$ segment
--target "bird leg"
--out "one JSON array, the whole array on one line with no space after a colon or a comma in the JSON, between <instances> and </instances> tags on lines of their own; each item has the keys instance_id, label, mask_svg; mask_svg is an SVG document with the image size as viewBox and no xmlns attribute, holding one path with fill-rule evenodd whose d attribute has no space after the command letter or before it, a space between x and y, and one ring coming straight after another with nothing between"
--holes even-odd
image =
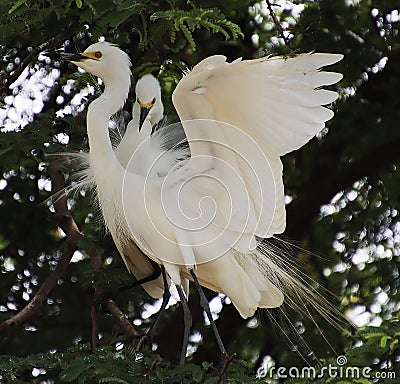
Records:
<instances>
[{"instance_id":1,"label":"bird leg","mask_svg":"<svg viewBox=\"0 0 400 384\"><path fill-rule=\"evenodd\" d=\"M181 287L177 285L176 287L181 301L184 315L184 334L182 350L180 359L180 363L182 366L185 362L185 360L189 339L190 334L192 325L192 317L188 304L188 302L183 291Z\"/></svg>"},{"instance_id":2,"label":"bird leg","mask_svg":"<svg viewBox=\"0 0 400 384\"><path fill-rule=\"evenodd\" d=\"M171 295L166 274L164 266L161 266L160 270L163 278L164 290L161 307L155 319L148 330L141 338L138 343L137 349L140 349L146 339L151 347L155 329L161 317L165 310L170 299Z\"/></svg>"},{"instance_id":3,"label":"bird leg","mask_svg":"<svg viewBox=\"0 0 400 384\"><path fill-rule=\"evenodd\" d=\"M193 269L191 268L190 273L193 279L193 281L198 292L200 297L200 304L202 308L205 312L210 322L210 324L214 334L223 359L225 361L230 359L225 348L214 321L211 313L208 301L201 286Z\"/></svg>"},{"instance_id":4,"label":"bird leg","mask_svg":"<svg viewBox=\"0 0 400 384\"><path fill-rule=\"evenodd\" d=\"M153 273L150 275L138 280L132 284L131 285L119 288L119 291L125 291L127 290L151 281L155 280L159 277L162 272L162 270L160 266L155 262L149 258L148 259L149 263L152 265L153 269Z\"/></svg>"},{"instance_id":5,"label":"bird leg","mask_svg":"<svg viewBox=\"0 0 400 384\"><path fill-rule=\"evenodd\" d=\"M153 273L150 275L138 280L132 284L127 286L120 287L116 290L119 292L124 292L139 285L152 281L158 278L162 272L160 267L157 263L150 259L148 259L153 268ZM96 296L95 301L95 307L100 309L104 312L108 312L104 309L107 303L110 299L116 301L113 292L109 291L104 291ZM165 287L165 282L164 285Z\"/></svg>"}]
</instances>

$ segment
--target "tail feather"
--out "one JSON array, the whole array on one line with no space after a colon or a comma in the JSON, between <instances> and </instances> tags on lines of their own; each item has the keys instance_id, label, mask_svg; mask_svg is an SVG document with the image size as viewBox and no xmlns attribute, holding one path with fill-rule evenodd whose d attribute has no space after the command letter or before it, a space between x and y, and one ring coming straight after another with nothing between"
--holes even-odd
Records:
<instances>
[{"instance_id":1,"label":"tail feather","mask_svg":"<svg viewBox=\"0 0 400 384\"><path fill-rule=\"evenodd\" d=\"M232 255L228 254L207 263L198 265L197 270L197 275L201 284L209 288L225 294L229 297L243 318L247 318L253 315L259 305L261 298L259 290L236 260Z\"/></svg>"},{"instance_id":2,"label":"tail feather","mask_svg":"<svg viewBox=\"0 0 400 384\"><path fill-rule=\"evenodd\" d=\"M249 277L252 283L256 287L260 294L260 298L258 302L258 307L263 308L274 308L279 307L282 305L284 298L282 291L275 285L271 282L269 278L262 273L257 267L257 264L253 261L251 257L247 257L235 256L244 274Z\"/></svg>"},{"instance_id":3,"label":"tail feather","mask_svg":"<svg viewBox=\"0 0 400 384\"><path fill-rule=\"evenodd\" d=\"M273 285L283 292L284 296L284 302L286 306L301 314L305 317L313 320L313 310L317 313L329 323L340 331L344 331L345 327L352 323L344 317L324 296L314 289L320 286L305 274L299 270L294 261L289 259L287 253L281 249L278 252L275 247L267 242L261 242L258 247L257 251L251 257L253 262L261 273L268 278ZM314 324L319 330L319 326L314 322Z\"/></svg>"},{"instance_id":4,"label":"tail feather","mask_svg":"<svg viewBox=\"0 0 400 384\"><path fill-rule=\"evenodd\" d=\"M217 259L197 266L197 275L202 285L215 291L223 293L229 297L243 318L247 318L253 316L257 308L289 308L307 318L313 319L312 311L314 311L339 330L343 330L349 322L331 303L315 290L316 284L296 267L294 261L289 258L287 252L280 247L279 251L275 249L273 245L265 242L260 242L256 251L250 254L244 254L235 251ZM183 270L183 276L190 278ZM315 322L315 327L320 328Z\"/></svg>"}]
</instances>

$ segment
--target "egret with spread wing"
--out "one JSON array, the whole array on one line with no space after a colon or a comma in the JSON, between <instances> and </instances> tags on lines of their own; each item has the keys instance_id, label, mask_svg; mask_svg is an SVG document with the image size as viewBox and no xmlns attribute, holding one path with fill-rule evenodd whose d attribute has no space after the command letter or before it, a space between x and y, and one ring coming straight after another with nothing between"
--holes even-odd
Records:
<instances>
[{"instance_id":1,"label":"egret with spread wing","mask_svg":"<svg viewBox=\"0 0 400 384\"><path fill-rule=\"evenodd\" d=\"M169 277L177 287L184 305L186 300L181 286L187 279L228 296L243 318L251 317L258 308L280 307L284 300L291 302L290 291L307 289L284 269L284 259L272 257L260 240L283 232L285 228L285 211L281 156L302 146L318 133L334 113L323 106L337 99L337 93L319 88L338 82L342 76L338 73L319 71L321 67L335 63L343 57L337 54L304 54L288 58L276 57L245 61L239 59L229 64L224 56L212 56L202 61L183 77L174 91L173 102L183 125L190 146L190 158L163 175L142 174L135 167L135 152L127 163L113 149L109 138L108 119L123 105L128 95L130 84L130 62L128 56L116 46L102 42L91 45L81 54L63 54L65 58L102 79L105 85L104 93L89 105L87 116L87 126L90 149L90 168L95 180L99 201L105 221L128 268L140 279L151 273L147 257L164 267ZM144 287L151 296L160 297L164 290L160 278L146 283ZM186 334L182 352L186 351L190 315L185 315ZM147 119L139 116L138 132ZM139 100L147 105L155 96L149 94L148 100ZM164 160L162 156L154 161L153 167ZM227 353L220 342L221 353Z\"/></svg>"}]
</instances>

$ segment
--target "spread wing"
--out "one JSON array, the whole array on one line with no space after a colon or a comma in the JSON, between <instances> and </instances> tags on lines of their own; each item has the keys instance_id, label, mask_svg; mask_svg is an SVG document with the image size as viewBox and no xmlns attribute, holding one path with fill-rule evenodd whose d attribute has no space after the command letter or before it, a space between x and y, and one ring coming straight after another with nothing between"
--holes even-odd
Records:
<instances>
[{"instance_id":1,"label":"spread wing","mask_svg":"<svg viewBox=\"0 0 400 384\"><path fill-rule=\"evenodd\" d=\"M256 236L267 237L285 230L285 211L281 156L302 146L324 127L325 122L333 117L333 112L323 106L336 100L338 93L319 88L336 83L342 78L341 74L318 70L323 66L332 64L342 59L342 54L303 54L288 58L276 57L245 61L239 60L227 64L225 56L212 56L199 63L179 83L173 95L173 102L181 120L190 146L191 160L167 181L169 191L175 190L168 199L169 211L167 215L178 223L178 228L188 229L185 239L193 246L212 239L218 234L220 243L233 244L238 251L247 252L256 247ZM205 229L207 225L210 231L208 239ZM200 227L202 235L195 239Z\"/></svg>"},{"instance_id":2,"label":"spread wing","mask_svg":"<svg viewBox=\"0 0 400 384\"><path fill-rule=\"evenodd\" d=\"M244 61L240 59L228 64L225 56L212 56L197 64L190 73L180 81L173 95L173 102L182 121L198 118L213 118L230 124L249 134L270 156L283 155L302 146L324 127L324 123L333 117L333 112L322 106L333 102L338 96L336 92L320 89L320 87L333 84L341 80L342 75L338 73L319 71L321 67L333 64L342 59L344 55L318 53L314 54L304 54L289 58L275 57ZM208 111L202 109L197 106L200 99L209 107ZM190 144L192 154L196 145ZM186 131L189 141L191 133Z\"/></svg>"}]
</instances>

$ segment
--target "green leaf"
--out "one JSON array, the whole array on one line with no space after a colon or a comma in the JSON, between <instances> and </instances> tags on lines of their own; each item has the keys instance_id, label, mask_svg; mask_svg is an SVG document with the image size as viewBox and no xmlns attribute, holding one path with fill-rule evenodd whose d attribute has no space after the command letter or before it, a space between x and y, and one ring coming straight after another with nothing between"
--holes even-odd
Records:
<instances>
[{"instance_id":1,"label":"green leaf","mask_svg":"<svg viewBox=\"0 0 400 384\"><path fill-rule=\"evenodd\" d=\"M92 364L86 364L88 363L84 360L80 359L75 359L70 363L68 367L64 369L60 376L60 377L63 381L70 382L76 379L85 371L90 368L91 368Z\"/></svg>"},{"instance_id":2,"label":"green leaf","mask_svg":"<svg viewBox=\"0 0 400 384\"><path fill-rule=\"evenodd\" d=\"M394 350L395 346L399 343L399 339L395 339L390 343L389 348L391 351Z\"/></svg>"},{"instance_id":3,"label":"green leaf","mask_svg":"<svg viewBox=\"0 0 400 384\"><path fill-rule=\"evenodd\" d=\"M202 380L203 376L203 372L201 368L197 366L196 368L195 366L192 372L192 376L194 381L198 383L200 383Z\"/></svg>"},{"instance_id":4,"label":"green leaf","mask_svg":"<svg viewBox=\"0 0 400 384\"><path fill-rule=\"evenodd\" d=\"M186 39L193 50L197 49L196 48L196 44L192 34L191 33L187 27L183 24L182 23L179 27L183 33Z\"/></svg>"},{"instance_id":5,"label":"green leaf","mask_svg":"<svg viewBox=\"0 0 400 384\"><path fill-rule=\"evenodd\" d=\"M11 8L8 12L8 14L10 14L14 12L22 5L26 3L28 1L26 0L18 0Z\"/></svg>"},{"instance_id":6,"label":"green leaf","mask_svg":"<svg viewBox=\"0 0 400 384\"><path fill-rule=\"evenodd\" d=\"M126 384L130 384L127 381L119 378L113 377L106 377L99 380L99 383L115 383Z\"/></svg>"},{"instance_id":7,"label":"green leaf","mask_svg":"<svg viewBox=\"0 0 400 384\"><path fill-rule=\"evenodd\" d=\"M0 149L0 156L2 156L6 154L11 151L12 151L12 148L10 147L6 147L8 148Z\"/></svg>"},{"instance_id":8,"label":"green leaf","mask_svg":"<svg viewBox=\"0 0 400 384\"><path fill-rule=\"evenodd\" d=\"M381 348L385 348L387 344L387 341L392 339L392 337L390 336L383 336L380 341L380 344Z\"/></svg>"},{"instance_id":9,"label":"green leaf","mask_svg":"<svg viewBox=\"0 0 400 384\"><path fill-rule=\"evenodd\" d=\"M387 335L383 332L381 331L377 331L373 333L369 333L362 335L366 340L368 340L372 338L377 338L382 337Z\"/></svg>"},{"instance_id":10,"label":"green leaf","mask_svg":"<svg viewBox=\"0 0 400 384\"><path fill-rule=\"evenodd\" d=\"M85 383L87 379L92 378L96 376L96 372L92 369L88 369L81 373L78 378L78 382L79 384L83 384Z\"/></svg>"},{"instance_id":11,"label":"green leaf","mask_svg":"<svg viewBox=\"0 0 400 384\"><path fill-rule=\"evenodd\" d=\"M96 9L93 4L92 4L90 0L84 0L85 2L86 3L93 14L93 15L97 15L97 13Z\"/></svg>"}]
</instances>

